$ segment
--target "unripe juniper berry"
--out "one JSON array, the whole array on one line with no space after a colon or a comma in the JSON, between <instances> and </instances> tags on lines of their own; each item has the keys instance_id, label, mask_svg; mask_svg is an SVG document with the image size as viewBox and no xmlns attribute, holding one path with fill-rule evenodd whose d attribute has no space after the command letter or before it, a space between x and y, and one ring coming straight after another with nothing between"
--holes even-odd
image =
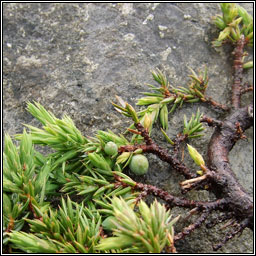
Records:
<instances>
[{"instance_id":1,"label":"unripe juniper berry","mask_svg":"<svg viewBox=\"0 0 256 256\"><path fill-rule=\"evenodd\" d=\"M132 172L138 175L142 175L146 173L147 173L149 165L148 159L143 155L142 154L138 154L133 156L129 165L130 168Z\"/></svg>"},{"instance_id":2,"label":"unripe juniper berry","mask_svg":"<svg viewBox=\"0 0 256 256\"><path fill-rule=\"evenodd\" d=\"M110 141L105 145L104 150L107 155L113 155L117 153L118 149L118 147L114 142Z\"/></svg>"}]
</instances>

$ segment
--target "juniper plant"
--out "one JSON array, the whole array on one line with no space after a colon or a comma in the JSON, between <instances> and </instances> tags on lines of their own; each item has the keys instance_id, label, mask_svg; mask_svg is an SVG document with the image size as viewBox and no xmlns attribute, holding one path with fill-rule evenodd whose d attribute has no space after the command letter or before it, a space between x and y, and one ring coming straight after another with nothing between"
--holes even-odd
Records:
<instances>
[{"instance_id":1,"label":"juniper plant","mask_svg":"<svg viewBox=\"0 0 256 256\"><path fill-rule=\"evenodd\" d=\"M95 137L84 137L68 116L58 119L37 102L27 104L27 111L42 123L42 128L26 125L27 130L15 136L20 142L18 147L9 135L5 135L3 159L3 221L4 237L3 242L5 251L16 253L22 252L36 253L145 253L176 252L175 242L182 239L204 223L214 211L218 216L216 220L207 224L209 228L221 221L231 220L234 228L217 244L212 246L216 250L237 234L242 232L246 227L253 229L253 204L250 197L238 182L228 160L228 154L238 139L244 137L243 132L253 124L253 105L241 107L241 94L251 91L252 87L243 87L242 82L243 70L252 67L252 62L244 63L244 47L253 45L253 21L251 16L241 7L236 4L222 3L221 7L223 14L215 18L215 23L221 31L218 37L213 43L215 48L229 42L234 48L234 80L232 86L231 106L222 105L206 95L206 91L209 81L207 68L197 75L191 68L190 82L187 87L172 87L163 72L158 70L152 72L153 78L159 86L148 85L153 92L144 92L145 97L139 98L137 105L147 107L140 112L117 96L118 103L112 103L115 109L133 120L133 124L125 131L134 134L130 139L122 134L118 135L110 131L98 131ZM183 193L193 189L208 189L216 195L216 201L195 201L175 196L155 186L137 182L127 175L126 171L129 167L136 175L146 173L150 165L144 153L152 153L186 178L179 184ZM199 110L189 119L184 115L184 129L174 138L170 138L166 133L169 115L178 107L200 101L225 112L227 117L223 120L215 120L202 114ZM173 206L190 209L190 213L197 214L198 218L179 233L175 233L175 224L180 217L170 215ZM208 149L208 162L203 157L193 145L193 139L204 135L203 122L215 127ZM151 137L154 125L159 120L162 127L163 136L171 146L171 151L159 146ZM181 156L181 146L186 143L188 153L200 170L196 172L186 165ZM45 156L35 150L34 145L43 145L51 148L55 151ZM145 202L146 196L150 194L164 201L165 205L155 200L149 207Z\"/></svg>"}]
</instances>

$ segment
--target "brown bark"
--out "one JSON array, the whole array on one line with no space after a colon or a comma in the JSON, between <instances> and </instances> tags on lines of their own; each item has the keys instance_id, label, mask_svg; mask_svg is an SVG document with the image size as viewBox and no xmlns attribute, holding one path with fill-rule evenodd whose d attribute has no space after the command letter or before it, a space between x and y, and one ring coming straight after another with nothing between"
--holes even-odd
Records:
<instances>
[{"instance_id":1,"label":"brown bark","mask_svg":"<svg viewBox=\"0 0 256 256\"><path fill-rule=\"evenodd\" d=\"M253 123L253 118L251 114L252 105L248 106L240 109L238 109L227 118L223 121L223 125L221 127L217 127L211 138L208 149L208 162L210 169L216 172L211 182L214 184L213 189L215 193L218 198L226 198L229 202L229 206L230 210L234 211L237 218L249 218L250 220L248 224L250 228L253 228L253 204L252 200L248 194L239 183L236 178L232 170L229 162L228 155L235 143L241 135L237 131L236 125L238 121L240 126L243 131L249 128Z\"/></svg>"},{"instance_id":2,"label":"brown bark","mask_svg":"<svg viewBox=\"0 0 256 256\"><path fill-rule=\"evenodd\" d=\"M244 36L242 35L240 39L237 43L235 48L233 52L234 58L234 62L233 60L234 66L233 64L234 72L234 78L232 86L232 95L231 99L232 103L232 107L236 109L239 108L240 108L241 102L241 89L242 91L241 84L243 76L243 60L244 52L243 50L246 42Z\"/></svg>"}]
</instances>

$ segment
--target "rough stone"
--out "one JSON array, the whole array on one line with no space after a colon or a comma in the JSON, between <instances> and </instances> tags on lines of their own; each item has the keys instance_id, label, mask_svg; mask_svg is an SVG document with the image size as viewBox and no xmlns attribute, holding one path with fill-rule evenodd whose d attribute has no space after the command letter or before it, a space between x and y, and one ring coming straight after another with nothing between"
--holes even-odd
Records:
<instances>
[{"instance_id":1,"label":"rough stone","mask_svg":"<svg viewBox=\"0 0 256 256\"><path fill-rule=\"evenodd\" d=\"M150 71L158 67L165 71L171 84L175 86L183 86L188 83L189 67L195 70L201 69L207 64L210 78L207 94L222 103L230 103L230 87L232 79L232 68L228 56L229 48L216 52L211 46L211 42L218 34L212 23L212 17L221 11L216 3L3 3L3 130L12 135L22 132L24 123L38 126L40 124L26 112L26 102L36 100L59 117L66 113L73 119L79 129L86 135L92 135L99 129L105 130L109 128L116 132L123 132L131 121L115 112L110 102L115 100L114 94L133 104L140 96L140 92L147 90L146 83L153 83ZM249 193L253 195L253 128L246 132L249 141L239 141L230 153L230 161L239 180ZM227 230L220 230L220 226L213 230L207 230L204 226L176 245L179 253L212 253L212 244L218 242ZM173 172L165 163L161 163L155 156L149 156L150 170L141 180L161 187L176 195L180 195L178 184L183 178ZM182 130L182 120L185 113L188 117L199 108L204 113L215 118L222 117L220 113L203 104L190 104L178 109L170 118L168 135L173 136ZM241 236L230 241L218 253L253 253L253 232L246 229ZM206 157L207 144L213 129L206 127L206 136L190 143ZM207 192L191 192L187 195L192 199L210 200L214 198L212 194ZM161 145L165 144L161 135L156 130L152 135ZM252 14L253 3L241 4ZM252 96L243 96L244 104L252 101ZM245 80L252 82L252 71L249 71ZM181 209L173 208L173 214L184 213ZM186 159L192 168L197 168L190 159Z\"/></svg>"}]
</instances>

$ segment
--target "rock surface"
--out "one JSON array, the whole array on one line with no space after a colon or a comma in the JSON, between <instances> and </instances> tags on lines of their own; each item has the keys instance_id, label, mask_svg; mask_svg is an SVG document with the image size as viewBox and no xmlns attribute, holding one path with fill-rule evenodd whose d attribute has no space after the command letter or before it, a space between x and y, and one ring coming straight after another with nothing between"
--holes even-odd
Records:
<instances>
[{"instance_id":1,"label":"rock surface","mask_svg":"<svg viewBox=\"0 0 256 256\"><path fill-rule=\"evenodd\" d=\"M229 103L232 77L232 68L227 54L230 49L226 49L216 52L211 46L211 41L218 35L211 21L212 17L220 12L219 6L213 3L58 3L3 3L3 130L11 135L22 132L24 123L39 126L38 122L25 110L27 101L37 101L60 118L65 112L74 120L78 128L86 135L92 135L99 129L105 130L109 128L116 132L122 132L131 121L115 112L110 102L115 100L114 95L118 95L133 105L140 96L140 92L147 90L146 83L153 83L150 71L158 67L165 71L171 84L175 86L187 85L189 72L188 66L195 70L202 69L207 63L210 79L207 94L222 103ZM246 131L247 139L238 142L230 154L230 161L238 178L248 192L253 194L253 128ZM219 230L220 225L213 230L207 230L204 226L176 245L179 253L212 253L212 244L217 243L227 230ZM182 178L171 171L169 167L154 156L150 156L150 171L142 178L143 182L160 186L175 195L180 195L178 184ZM171 116L168 134L173 136L182 130L183 114L189 116L200 107L201 112L217 119L221 114L202 104L185 105ZM253 253L253 233L247 228L241 236L229 241L218 253ZM206 150L212 130L206 127L206 137L190 143L205 156ZM207 192L195 192L188 193L189 197L198 200L209 200L215 197ZM162 136L156 132L152 136L164 145ZM243 97L244 104L252 101L252 97L247 95ZM242 4L252 14L253 4ZM252 83L252 72L248 72L246 79ZM173 208L173 214L183 211ZM191 167L196 168L191 161Z\"/></svg>"}]
</instances>

